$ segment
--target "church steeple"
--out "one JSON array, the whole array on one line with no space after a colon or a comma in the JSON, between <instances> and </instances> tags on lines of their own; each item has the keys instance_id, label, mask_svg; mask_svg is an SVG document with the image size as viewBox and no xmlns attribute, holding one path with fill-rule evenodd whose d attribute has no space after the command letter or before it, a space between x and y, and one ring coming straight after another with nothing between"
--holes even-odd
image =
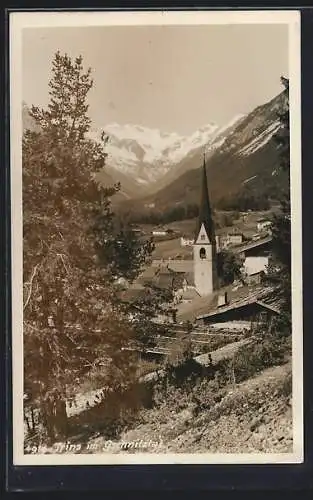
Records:
<instances>
[{"instance_id":1,"label":"church steeple","mask_svg":"<svg viewBox=\"0 0 313 500\"><path fill-rule=\"evenodd\" d=\"M202 175L201 196L199 208L199 214L196 229L195 237L195 241L197 240L200 230L203 225L211 244L215 245L215 234L209 197L207 177L205 157L205 151L203 157Z\"/></svg>"},{"instance_id":2,"label":"church steeple","mask_svg":"<svg viewBox=\"0 0 313 500\"><path fill-rule=\"evenodd\" d=\"M194 271L194 281L196 289L201 296L211 295L218 285L216 258L216 244L214 227L209 199L207 177L205 159L204 155L202 171L202 177L201 196L198 219L193 249Z\"/></svg>"}]
</instances>

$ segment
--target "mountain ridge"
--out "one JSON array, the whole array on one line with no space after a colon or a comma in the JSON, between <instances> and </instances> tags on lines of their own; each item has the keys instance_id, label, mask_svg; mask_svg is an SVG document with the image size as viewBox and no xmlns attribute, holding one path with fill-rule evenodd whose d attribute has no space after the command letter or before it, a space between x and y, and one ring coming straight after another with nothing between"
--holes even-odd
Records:
<instances>
[{"instance_id":1,"label":"mountain ridge","mask_svg":"<svg viewBox=\"0 0 313 500\"><path fill-rule=\"evenodd\" d=\"M279 114L285 106L285 94L282 92L270 101L256 108L234 125L218 146L206 155L206 162L210 194L213 203L217 204L224 198L233 197L242 192L253 195L279 196L280 184L283 180L278 170L279 160L277 145L273 137L280 127ZM167 210L171 206L193 204L198 203L201 167L203 160L203 150L197 150L194 154L187 157L179 164L175 168L178 175L167 182L169 178L163 179L164 185L158 190L141 197L133 201L133 205L145 207L151 206L157 211Z\"/></svg>"},{"instance_id":2,"label":"mountain ridge","mask_svg":"<svg viewBox=\"0 0 313 500\"><path fill-rule=\"evenodd\" d=\"M164 177L169 181L173 175L171 171L188 156L200 148L214 148L219 146L222 138L244 115L238 115L227 124L221 127L211 122L201 127L189 135L183 136L173 132L169 133L146 127L131 124L119 125L115 123L106 126L98 130L93 130L90 135L94 140L98 140L103 132L109 139L106 147L108 156L107 161L108 168L117 170L133 178L138 183L149 191L159 189L158 183L163 181Z\"/></svg>"},{"instance_id":3,"label":"mountain ridge","mask_svg":"<svg viewBox=\"0 0 313 500\"><path fill-rule=\"evenodd\" d=\"M157 210L164 210L170 206L197 202L199 189L199 169L203 161L203 152L206 151L206 159L211 196L214 203L222 198L233 196L244 189L255 191L264 184L269 187L269 193L278 189L279 180L276 175L278 163L277 147L273 139L280 126L279 113L284 105L284 93L282 92L266 103L259 106L246 115L238 115L226 125L220 127L210 122L189 136L182 136L176 133L169 133L137 125L128 124L124 125L110 124L102 129L90 131L89 137L99 142L102 131L110 137L106 146L107 160L105 168L98 176L102 184L111 185L117 182L121 183L121 190L114 198L114 202L132 206L143 207L147 205L155 206ZM23 102L23 129L35 126L28 112L27 104Z\"/></svg>"}]
</instances>

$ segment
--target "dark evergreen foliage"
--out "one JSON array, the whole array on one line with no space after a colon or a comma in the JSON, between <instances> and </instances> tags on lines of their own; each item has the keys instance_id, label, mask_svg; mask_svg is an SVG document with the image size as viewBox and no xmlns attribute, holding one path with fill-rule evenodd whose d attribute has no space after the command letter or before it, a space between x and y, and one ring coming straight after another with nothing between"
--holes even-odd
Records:
<instances>
[{"instance_id":1,"label":"dark evergreen foliage","mask_svg":"<svg viewBox=\"0 0 313 500\"><path fill-rule=\"evenodd\" d=\"M281 198L280 211L272 219L273 253L269 273L265 279L274 289L273 295L276 300L280 300L282 313L276 321L277 322L276 329L282 333L291 333L291 219L290 196L290 138L289 115L289 80L282 77L281 81L284 86L285 106L278 116L281 122L281 126L275 137L280 156L280 168L287 181L283 186L287 186L281 191Z\"/></svg>"},{"instance_id":2,"label":"dark evergreen foliage","mask_svg":"<svg viewBox=\"0 0 313 500\"><path fill-rule=\"evenodd\" d=\"M88 138L90 123L88 115L87 95L93 84L90 68L85 73L80 56L74 60L57 52L53 60L50 87L50 102L47 109L31 108L30 115L36 124L35 131L26 130L23 139L23 206L24 256L23 260L24 286L24 326L25 420L29 430L33 433L41 429L40 438L54 440L67 434L67 419L66 404L76 393L84 379L97 371L98 380L101 373L101 384L114 392L126 392L136 379L137 361L132 352L126 349L136 337L136 329L127 308L117 298L114 278L123 276L131 281L137 276L151 249L150 241L142 244L128 228L115 226L116 219L111 209L111 197L118 191L119 186L102 187L96 180L95 174L104 168L106 138L102 137L102 145Z\"/></svg>"},{"instance_id":3,"label":"dark evergreen foliage","mask_svg":"<svg viewBox=\"0 0 313 500\"><path fill-rule=\"evenodd\" d=\"M217 271L219 279L220 286L226 286L232 283L237 279L242 279L241 271L242 263L240 259L239 259L237 255L230 251L225 250L221 250L217 255Z\"/></svg>"}]
</instances>

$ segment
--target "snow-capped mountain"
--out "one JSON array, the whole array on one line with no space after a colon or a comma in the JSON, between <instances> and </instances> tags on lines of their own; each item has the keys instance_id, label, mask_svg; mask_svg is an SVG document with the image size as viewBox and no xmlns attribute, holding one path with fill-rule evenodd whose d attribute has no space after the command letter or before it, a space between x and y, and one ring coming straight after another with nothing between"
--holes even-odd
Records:
<instances>
[{"instance_id":1,"label":"snow-capped mountain","mask_svg":"<svg viewBox=\"0 0 313 500\"><path fill-rule=\"evenodd\" d=\"M136 125L125 124L127 125L110 124L100 130L92 130L91 135L94 139L98 139L103 131L108 136L109 140L106 147L107 156L107 168L117 170L131 177L139 184L147 186L156 182L163 178L181 161L200 148L205 148L207 152L213 151L222 144L228 131L244 117L238 114L230 123L223 127L210 123L200 128L189 136L182 136L176 133L164 133L157 129L152 129Z\"/></svg>"},{"instance_id":2,"label":"snow-capped mountain","mask_svg":"<svg viewBox=\"0 0 313 500\"><path fill-rule=\"evenodd\" d=\"M277 132L281 125L279 120L274 121L276 122L271 123L266 127L264 131L263 131L254 138L247 144L238 151L238 155L244 156L248 156L254 153L268 143L276 132Z\"/></svg>"},{"instance_id":3,"label":"snow-capped mountain","mask_svg":"<svg viewBox=\"0 0 313 500\"><path fill-rule=\"evenodd\" d=\"M270 101L256 108L249 114L237 118L230 124L212 134L205 145L206 153L208 177L211 195L214 202L236 196L244 191L247 196L261 196L278 196L281 185L277 173L279 158L276 142L272 139L280 127L279 114L285 109L286 99L286 93L281 93ZM157 184L158 188L142 198L143 207L153 205L155 209L161 211L173 206L198 203L201 172L199 168L202 164L204 147L190 150L182 160L172 167L167 173Z\"/></svg>"},{"instance_id":4,"label":"snow-capped mountain","mask_svg":"<svg viewBox=\"0 0 313 500\"><path fill-rule=\"evenodd\" d=\"M280 126L278 115L284 104L284 95L283 93L257 108L247 115L237 115L223 127L210 122L186 137L173 132L169 133L137 125L108 124L101 129L92 129L89 134L92 139L100 140L102 132L109 138L105 146L107 154L106 166L98 176L103 185L111 185L117 182L121 183L120 195L115 197L116 201L134 200L136 205L140 197L145 204L150 203L161 209L166 206L189 201L193 203L197 202L199 178L199 168L202 163L205 150L211 191L216 198L228 196L237 192L246 184L251 188L265 182L270 186L269 177L275 178L277 165L277 149L272 139ZM34 127L26 104L23 102L23 128Z\"/></svg>"}]
</instances>

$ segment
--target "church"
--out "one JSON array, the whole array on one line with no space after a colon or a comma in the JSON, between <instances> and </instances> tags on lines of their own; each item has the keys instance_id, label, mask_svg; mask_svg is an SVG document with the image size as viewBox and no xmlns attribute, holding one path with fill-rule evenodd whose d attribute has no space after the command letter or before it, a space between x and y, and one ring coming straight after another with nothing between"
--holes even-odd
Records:
<instances>
[{"instance_id":1,"label":"church","mask_svg":"<svg viewBox=\"0 0 313 500\"><path fill-rule=\"evenodd\" d=\"M211 296L219 287L219 283L217 271L217 252L218 252L212 211L210 203L207 176L205 159L205 155L201 169L201 183L199 186L199 195L200 201L198 218L195 224L195 231L192 243L193 251L190 258L180 260L176 259L158 260L154 260L151 266L146 269L137 280L134 294L140 292L145 284L152 282L157 286L161 288L170 288L175 290L177 302L187 302L189 303L198 298Z\"/></svg>"},{"instance_id":2,"label":"church","mask_svg":"<svg viewBox=\"0 0 313 500\"><path fill-rule=\"evenodd\" d=\"M202 176L201 197L199 209L199 215L195 235L193 247L193 259L194 285L197 291L200 296L207 296L212 294L218 287L217 262L217 249L213 218L210 204L206 171L205 156L204 157L202 172Z\"/></svg>"}]
</instances>

